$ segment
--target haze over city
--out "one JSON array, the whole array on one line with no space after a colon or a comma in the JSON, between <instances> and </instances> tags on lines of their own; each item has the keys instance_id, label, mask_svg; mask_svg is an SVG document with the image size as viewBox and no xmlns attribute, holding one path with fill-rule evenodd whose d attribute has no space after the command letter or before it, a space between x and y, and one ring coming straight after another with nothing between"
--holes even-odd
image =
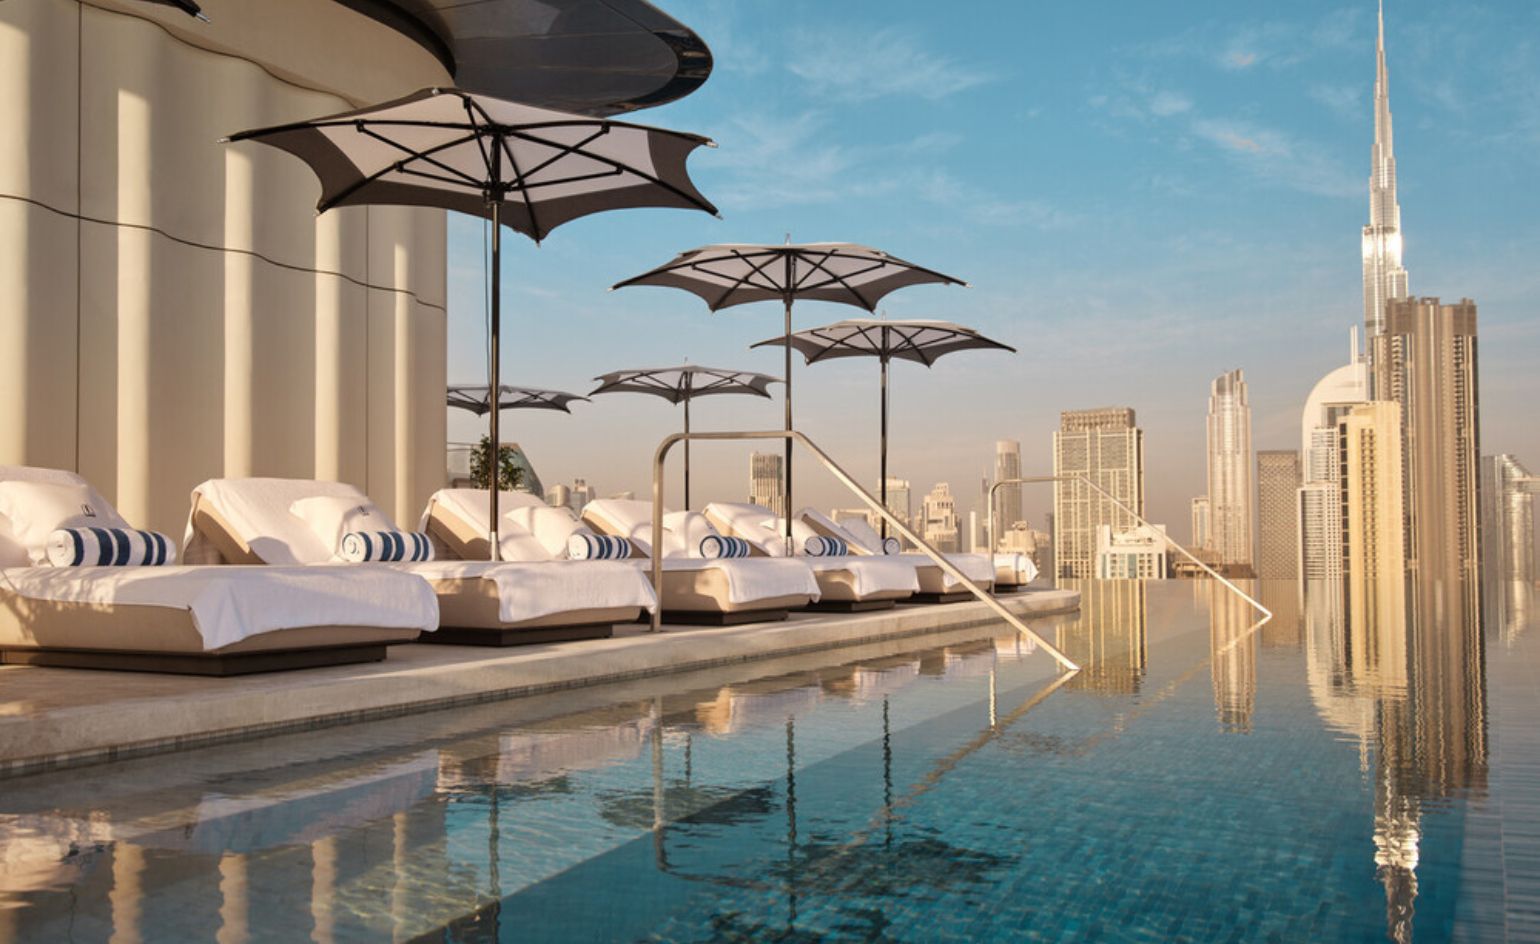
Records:
<instances>
[{"instance_id":1,"label":"haze over city","mask_svg":"<svg viewBox=\"0 0 1540 944\"><path fill-rule=\"evenodd\" d=\"M722 148L699 154L691 168L725 218L649 210L574 223L537 248L523 239L505 243L505 381L586 392L601 371L690 362L779 373L780 352L747 347L779 332L779 309L768 303L711 315L696 298L658 289L603 290L694 246L721 241L852 240L967 278L971 289L923 287L894 295L883 308L891 316L958 320L1017 347L1021 353L970 352L925 368L894 367L891 474L911 480L916 500L936 481L949 481L963 511L974 499L998 438L1020 439L1027 475L1052 471L1051 435L1062 409L1132 406L1146 435L1148 515L1186 536L1189 498L1204 491L1204 415L1210 380L1240 366L1250 386L1255 448L1298 448L1300 407L1314 382L1347 359L1349 328L1363 323L1359 230L1367 222L1376 9L1369 3L1110 5L992 7L993 28L917 3L885 4L882 18L816 4L680 2L673 11L696 27L718 57L713 80L696 95L647 113L647 121L709 129ZM1525 254L1538 232L1532 156L1540 138L1539 10L1530 4L1393 2L1386 7L1388 59L1411 294L1474 298L1480 307L1482 451L1536 455L1540 433L1526 411L1537 392L1533 363L1540 276ZM609 397L574 406L574 416L518 411L505 417L505 438L523 443L547 484L587 477L600 493L648 489L651 447L680 424L679 410L653 398ZM869 482L877 468L877 366L866 360L802 367L795 370L801 427ZM450 380L484 377L482 225L450 215ZM746 447L700 448L694 470L697 495L740 499L747 481ZM696 428L777 428L780 402L724 397L695 404ZM848 504L836 485L812 467L798 466L798 503ZM808 303L797 306L799 329L854 315L854 309ZM1025 511L1038 528L1052 499L1047 488L1026 490ZM455 411L449 439L471 441L484 424Z\"/></svg>"}]
</instances>

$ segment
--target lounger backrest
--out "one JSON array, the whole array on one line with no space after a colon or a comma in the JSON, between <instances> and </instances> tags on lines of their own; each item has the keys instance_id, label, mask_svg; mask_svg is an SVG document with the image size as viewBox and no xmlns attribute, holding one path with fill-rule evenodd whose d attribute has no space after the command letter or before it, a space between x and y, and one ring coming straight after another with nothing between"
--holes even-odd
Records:
<instances>
[{"instance_id":1,"label":"lounger backrest","mask_svg":"<svg viewBox=\"0 0 1540 944\"><path fill-rule=\"evenodd\" d=\"M127 526L116 510L88 481L78 474L69 471L37 467L0 465L0 482L19 482L55 485L77 486L86 489L89 503L98 518L110 526ZM31 566L31 561L26 548L17 541L12 533L9 520L0 513L0 566Z\"/></svg>"},{"instance_id":2,"label":"lounger backrest","mask_svg":"<svg viewBox=\"0 0 1540 944\"><path fill-rule=\"evenodd\" d=\"M641 557L651 557L652 523L652 504L646 501L619 499L597 499L584 507L583 520L600 533L626 538L632 543L634 555ZM664 557L682 556L685 551L683 540L665 531Z\"/></svg>"},{"instance_id":3,"label":"lounger backrest","mask_svg":"<svg viewBox=\"0 0 1540 944\"><path fill-rule=\"evenodd\" d=\"M354 486L344 483L299 479L264 478L211 479L195 487L193 494L193 507L185 543L191 556L214 539L210 529L224 528L261 563L290 565L328 562L333 559L336 549L326 546L305 521L289 511L296 501L313 497L342 497L369 503L368 497ZM212 513L200 517L200 510ZM395 527L386 519L385 525Z\"/></svg>"},{"instance_id":4,"label":"lounger backrest","mask_svg":"<svg viewBox=\"0 0 1540 944\"><path fill-rule=\"evenodd\" d=\"M702 510L706 517L721 533L740 538L748 542L760 556L785 556L785 541L780 529L780 521L770 509L751 503L712 502Z\"/></svg>"},{"instance_id":5,"label":"lounger backrest","mask_svg":"<svg viewBox=\"0 0 1540 944\"><path fill-rule=\"evenodd\" d=\"M862 522L850 522L852 527L847 527L836 522L816 509L809 507L798 512L797 519L803 521L819 534L844 540L853 554L868 555L882 554L880 538L874 546L864 535L859 534L854 526Z\"/></svg>"}]
</instances>

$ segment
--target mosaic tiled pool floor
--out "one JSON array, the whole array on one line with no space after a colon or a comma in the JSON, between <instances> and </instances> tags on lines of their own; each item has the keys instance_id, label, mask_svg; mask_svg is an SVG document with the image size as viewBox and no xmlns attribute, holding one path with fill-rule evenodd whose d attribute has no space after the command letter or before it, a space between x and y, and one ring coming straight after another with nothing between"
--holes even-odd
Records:
<instances>
[{"instance_id":1,"label":"mosaic tiled pool floor","mask_svg":"<svg viewBox=\"0 0 1540 944\"><path fill-rule=\"evenodd\" d=\"M908 644L915 650L841 665L830 654L754 679L750 668L682 690L628 688L623 702L534 721L511 702L17 780L0 793L0 941L567 941L1036 940L1219 941L1538 940L1540 922L1540 630L1490 615L1487 629L1444 621L1356 633L1316 588L1302 601L1293 585L1261 588L1277 617L1259 628L1249 607L1209 583L1086 584L1082 612L1035 626L1086 667L1070 677L1011 635Z\"/></svg>"}]
</instances>

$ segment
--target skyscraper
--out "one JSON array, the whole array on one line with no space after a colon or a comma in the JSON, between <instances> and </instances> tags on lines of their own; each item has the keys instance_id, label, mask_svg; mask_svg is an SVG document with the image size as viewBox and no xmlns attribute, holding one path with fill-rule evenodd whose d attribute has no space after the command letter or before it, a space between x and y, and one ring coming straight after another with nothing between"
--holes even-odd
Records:
<instances>
[{"instance_id":1,"label":"skyscraper","mask_svg":"<svg viewBox=\"0 0 1540 944\"><path fill-rule=\"evenodd\" d=\"M1338 422L1338 451L1341 467L1341 499L1348 622L1355 632L1377 632L1386 620L1385 629L1406 619L1406 568L1403 533L1402 433L1399 408L1392 402L1378 401L1353 406Z\"/></svg>"},{"instance_id":2,"label":"skyscraper","mask_svg":"<svg viewBox=\"0 0 1540 944\"><path fill-rule=\"evenodd\" d=\"M1309 579L1341 579L1343 562L1340 466L1338 451L1338 420L1356 405L1367 400L1367 364L1359 354L1356 328L1351 335L1349 362L1325 375L1312 389L1301 414L1301 470L1303 482L1299 490L1296 511L1300 576Z\"/></svg>"},{"instance_id":3,"label":"skyscraper","mask_svg":"<svg viewBox=\"0 0 1540 944\"><path fill-rule=\"evenodd\" d=\"M1144 456L1142 431L1135 424L1135 411L1130 408L1110 407L1061 413L1061 428L1054 433L1054 473L1056 477L1083 475L1143 517L1144 511ZM1055 481L1054 488L1053 544L1055 573L1062 577L1093 578L1097 526L1105 524L1120 532L1132 529L1138 522L1099 493L1076 481Z\"/></svg>"},{"instance_id":4,"label":"skyscraper","mask_svg":"<svg viewBox=\"0 0 1540 944\"><path fill-rule=\"evenodd\" d=\"M1462 585L1463 605L1477 605L1480 555L1479 430L1477 375L1477 309L1469 299L1445 306L1437 298L1392 299L1387 306L1384 330L1374 341L1372 360L1373 388L1378 398L1398 404L1403 438L1404 505L1407 564L1415 573L1419 592L1427 591L1419 605L1435 609L1423 618L1443 618L1442 608L1453 604Z\"/></svg>"},{"instance_id":5,"label":"skyscraper","mask_svg":"<svg viewBox=\"0 0 1540 944\"><path fill-rule=\"evenodd\" d=\"M949 483L939 481L922 500L923 538L938 550L951 553L959 551L959 522L954 499L950 491Z\"/></svg>"},{"instance_id":6,"label":"skyscraper","mask_svg":"<svg viewBox=\"0 0 1540 944\"><path fill-rule=\"evenodd\" d=\"M1533 583L1540 575L1535 566L1534 496L1540 493L1540 477L1535 476L1512 454L1484 457L1483 508L1483 538L1489 551L1483 555L1486 574L1494 580Z\"/></svg>"},{"instance_id":7,"label":"skyscraper","mask_svg":"<svg viewBox=\"0 0 1540 944\"><path fill-rule=\"evenodd\" d=\"M770 509L778 518L786 514L781 490L781 481L783 470L783 456L779 453L765 453L753 452L750 456L750 478L748 502Z\"/></svg>"},{"instance_id":8,"label":"skyscraper","mask_svg":"<svg viewBox=\"0 0 1540 944\"><path fill-rule=\"evenodd\" d=\"M1298 573L1298 556L1297 535L1294 520L1297 490L1300 483L1300 455L1294 450L1260 450L1256 453L1257 509L1256 573L1259 578L1295 578Z\"/></svg>"},{"instance_id":9,"label":"skyscraper","mask_svg":"<svg viewBox=\"0 0 1540 944\"><path fill-rule=\"evenodd\" d=\"M886 480L887 492L887 508L894 516L907 523L912 521L911 488L908 480L890 477Z\"/></svg>"},{"instance_id":10,"label":"skyscraper","mask_svg":"<svg viewBox=\"0 0 1540 944\"><path fill-rule=\"evenodd\" d=\"M991 536L992 543L998 546L1003 535L1013 527L1016 522L1024 520L1022 485L1001 486L995 493L993 519L1000 534ZM1021 450L1019 440L1000 440L995 443L995 483L1021 478Z\"/></svg>"},{"instance_id":11,"label":"skyscraper","mask_svg":"<svg viewBox=\"0 0 1540 944\"><path fill-rule=\"evenodd\" d=\"M1223 373L1212 382L1207 417L1207 455L1210 546L1220 567L1243 573L1250 570L1253 558L1252 538L1253 506L1250 413L1247 387L1242 369Z\"/></svg>"},{"instance_id":12,"label":"skyscraper","mask_svg":"<svg viewBox=\"0 0 1540 944\"><path fill-rule=\"evenodd\" d=\"M575 478L571 491L570 506L575 513L580 514L589 502L593 501L596 496L595 491L583 478Z\"/></svg>"},{"instance_id":13,"label":"skyscraper","mask_svg":"<svg viewBox=\"0 0 1540 944\"><path fill-rule=\"evenodd\" d=\"M1380 11L1377 47L1377 67L1374 93L1375 131L1369 185L1370 204L1369 223L1362 230L1362 254L1366 340L1373 351L1373 343L1384 331L1386 306L1389 300L1406 297L1409 293L1407 272L1402 265L1403 244L1396 190L1396 169L1393 147L1392 121L1388 98L1388 73L1386 65L1383 10ZM1376 387L1371 387L1371 394L1378 399L1386 398Z\"/></svg>"},{"instance_id":14,"label":"skyscraper","mask_svg":"<svg viewBox=\"0 0 1540 944\"><path fill-rule=\"evenodd\" d=\"M1207 549L1211 540L1210 517L1210 509L1207 495L1195 497L1191 501L1191 537L1192 547L1195 551Z\"/></svg>"}]
</instances>

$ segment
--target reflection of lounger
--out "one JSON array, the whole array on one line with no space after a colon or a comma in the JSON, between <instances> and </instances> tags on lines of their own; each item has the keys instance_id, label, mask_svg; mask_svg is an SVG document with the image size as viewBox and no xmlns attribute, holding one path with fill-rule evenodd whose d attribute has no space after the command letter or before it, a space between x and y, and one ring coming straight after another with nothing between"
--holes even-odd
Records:
<instances>
[{"instance_id":1,"label":"reflection of lounger","mask_svg":"<svg viewBox=\"0 0 1540 944\"><path fill-rule=\"evenodd\" d=\"M888 608L920 591L914 567L902 561L868 556L809 556L798 548L797 559L811 568L820 589L820 598L815 608L858 611ZM786 557L786 543L777 526L781 523L770 510L758 505L743 503L710 503L702 510L708 521L721 532L748 541L758 557Z\"/></svg>"},{"instance_id":2,"label":"reflection of lounger","mask_svg":"<svg viewBox=\"0 0 1540 944\"><path fill-rule=\"evenodd\" d=\"M818 534L843 540L849 545L851 553L874 556L883 556L907 562L915 568L921 589L911 598L917 603L949 603L972 599L972 595L963 583L950 575L927 556L913 553L884 556L882 540L866 522L859 520L838 523L812 508L805 508L796 516ZM996 573L993 563L988 556L979 554L945 554L946 559L970 579L986 590L992 588Z\"/></svg>"},{"instance_id":3,"label":"reflection of lounger","mask_svg":"<svg viewBox=\"0 0 1540 944\"><path fill-rule=\"evenodd\" d=\"M696 720L708 734L727 735L748 728L781 725L789 718L816 708L822 699L822 690L818 685L779 679L771 679L720 688L713 700L699 702L696 707Z\"/></svg>"},{"instance_id":4,"label":"reflection of lounger","mask_svg":"<svg viewBox=\"0 0 1540 944\"><path fill-rule=\"evenodd\" d=\"M23 522L7 521L0 527L0 561L12 565L0 570L0 661L20 664L223 675L383 660L388 645L412 640L438 623L435 601L419 580L388 571L360 574L339 567L223 568L192 566L35 566L18 538ZM59 494L78 492L92 520L120 527L122 520L103 497L73 472L0 466L0 481ZM44 500L20 506L43 515ZM50 526L33 521L25 525L33 531Z\"/></svg>"},{"instance_id":5,"label":"reflection of lounger","mask_svg":"<svg viewBox=\"0 0 1540 944\"><path fill-rule=\"evenodd\" d=\"M1008 591L1021 590L1038 577L1038 569L1029 556L1019 552L998 552L993 555L995 567L995 581L994 586L996 591Z\"/></svg>"},{"instance_id":6,"label":"reflection of lounger","mask_svg":"<svg viewBox=\"0 0 1540 944\"><path fill-rule=\"evenodd\" d=\"M652 599L650 589L633 569L597 562L580 569L563 565L450 560L413 563L353 565L353 572L406 572L424 579L438 598L441 628L425 641L478 645L507 645L610 636L615 623L635 620ZM214 479L196 488L188 530L190 547L212 552L228 563L313 563L331 560L335 552L293 509L299 501L315 498L343 500L366 505L369 499L351 485L305 479Z\"/></svg>"},{"instance_id":7,"label":"reflection of lounger","mask_svg":"<svg viewBox=\"0 0 1540 944\"><path fill-rule=\"evenodd\" d=\"M819 587L810 569L798 560L761 558L709 559L689 556L681 538L677 547L665 546L660 598L667 620L674 622L705 622L723 625L785 619L789 609L802 608L819 598ZM586 505L582 519L600 533L628 539L640 567L650 568L652 504L633 500L600 499Z\"/></svg>"}]
</instances>

